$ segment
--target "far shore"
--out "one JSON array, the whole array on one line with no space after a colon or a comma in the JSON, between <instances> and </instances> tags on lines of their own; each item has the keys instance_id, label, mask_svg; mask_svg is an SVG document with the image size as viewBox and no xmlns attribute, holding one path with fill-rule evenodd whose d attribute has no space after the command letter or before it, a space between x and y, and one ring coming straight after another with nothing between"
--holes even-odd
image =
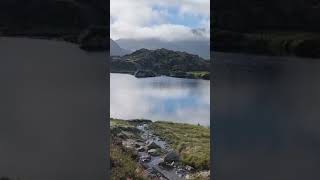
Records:
<instances>
[{"instance_id":1,"label":"far shore","mask_svg":"<svg viewBox=\"0 0 320 180\"><path fill-rule=\"evenodd\" d=\"M137 72L133 71L112 71L111 69L110 73L119 74L126 74L134 76L137 78L148 78L157 77L161 77L161 76L174 78L185 79L192 79L205 80L209 80L211 79L206 79L194 76L188 76L190 77L186 76L182 77L180 76L168 75L158 74L150 76L139 77L135 76L135 73Z\"/></svg>"}]
</instances>

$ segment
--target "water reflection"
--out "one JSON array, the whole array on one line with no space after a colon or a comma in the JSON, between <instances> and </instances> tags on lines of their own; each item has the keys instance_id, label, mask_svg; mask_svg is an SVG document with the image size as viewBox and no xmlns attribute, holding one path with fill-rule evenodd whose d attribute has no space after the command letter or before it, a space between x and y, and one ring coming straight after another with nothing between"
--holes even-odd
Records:
<instances>
[{"instance_id":1,"label":"water reflection","mask_svg":"<svg viewBox=\"0 0 320 180\"><path fill-rule=\"evenodd\" d=\"M130 119L141 118L155 120L159 120L198 124L209 126L210 124L210 82L203 80L181 79L161 76L163 77L148 78L138 79L133 76L125 74L110 74L110 86L111 90L110 95L111 100L110 103L110 113L112 118Z\"/></svg>"}]
</instances>

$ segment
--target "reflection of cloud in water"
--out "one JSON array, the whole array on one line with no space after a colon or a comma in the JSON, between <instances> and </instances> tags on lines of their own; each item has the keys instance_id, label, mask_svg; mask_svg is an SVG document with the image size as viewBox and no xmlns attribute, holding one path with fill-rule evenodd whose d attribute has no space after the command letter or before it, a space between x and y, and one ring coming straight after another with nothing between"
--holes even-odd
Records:
<instances>
[{"instance_id":1,"label":"reflection of cloud in water","mask_svg":"<svg viewBox=\"0 0 320 180\"><path fill-rule=\"evenodd\" d=\"M154 120L176 121L180 122L206 125L210 125L210 106L209 81L200 80L182 79L162 77L138 79L130 75L122 74L111 74L111 105L110 109L111 117L118 118L127 119L142 118Z\"/></svg>"}]
</instances>

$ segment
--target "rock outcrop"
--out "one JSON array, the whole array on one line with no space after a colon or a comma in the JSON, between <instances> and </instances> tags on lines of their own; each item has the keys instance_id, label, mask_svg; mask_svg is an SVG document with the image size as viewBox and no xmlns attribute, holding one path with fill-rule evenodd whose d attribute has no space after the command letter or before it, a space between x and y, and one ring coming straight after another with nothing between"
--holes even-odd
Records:
<instances>
[{"instance_id":1,"label":"rock outcrop","mask_svg":"<svg viewBox=\"0 0 320 180\"><path fill-rule=\"evenodd\" d=\"M153 77L157 75L164 75L176 77L187 78L196 78L209 79L205 76L194 76L193 72L210 72L210 61L205 60L197 55L190 54L186 52L173 51L165 49L150 50L146 49L141 49L129 54L124 56L120 58L112 58L111 63L111 72L128 72L135 75L137 77Z\"/></svg>"}]
</instances>

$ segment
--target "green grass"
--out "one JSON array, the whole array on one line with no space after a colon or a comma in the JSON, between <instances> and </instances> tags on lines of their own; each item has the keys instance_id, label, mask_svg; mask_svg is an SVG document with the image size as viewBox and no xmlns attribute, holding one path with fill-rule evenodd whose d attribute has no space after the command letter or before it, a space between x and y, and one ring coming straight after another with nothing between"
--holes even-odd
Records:
<instances>
[{"instance_id":1,"label":"green grass","mask_svg":"<svg viewBox=\"0 0 320 180\"><path fill-rule=\"evenodd\" d=\"M136 160L137 154L131 149L126 148L121 145L122 140L124 140L122 136L119 136L119 134L125 134L125 137L130 138L135 138L138 134L134 126L129 121L116 119L111 119L110 124L111 131L110 156L112 169L111 170L111 180L125 180L129 179L140 180L146 180L143 178L142 169L138 164Z\"/></svg>"},{"instance_id":2,"label":"green grass","mask_svg":"<svg viewBox=\"0 0 320 180\"><path fill-rule=\"evenodd\" d=\"M194 78L198 78L202 79L207 76L209 77L210 76L210 72L206 71L191 71L187 72L187 73L192 75Z\"/></svg>"},{"instance_id":3,"label":"green grass","mask_svg":"<svg viewBox=\"0 0 320 180\"><path fill-rule=\"evenodd\" d=\"M135 159L135 155L132 150L125 149L121 146L113 144L111 144L110 149L110 155L112 168L111 171L111 180L125 180L129 179L140 180L146 180L148 179L144 177L142 167L139 166Z\"/></svg>"},{"instance_id":4,"label":"green grass","mask_svg":"<svg viewBox=\"0 0 320 180\"><path fill-rule=\"evenodd\" d=\"M131 178L135 177L135 172L137 168L137 165L133 158L131 157L129 153L122 151L124 150L120 147L112 144L110 148L110 155L112 163L111 178L113 180L117 180L122 179Z\"/></svg>"},{"instance_id":5,"label":"green grass","mask_svg":"<svg viewBox=\"0 0 320 180\"><path fill-rule=\"evenodd\" d=\"M116 127L135 127L129 123L129 121L122 120L118 119L115 119L111 118L110 121L110 126L111 128Z\"/></svg>"},{"instance_id":6,"label":"green grass","mask_svg":"<svg viewBox=\"0 0 320 180\"><path fill-rule=\"evenodd\" d=\"M199 170L205 170L210 169L210 129L202 126L192 125L186 124L182 124L167 122L156 122L152 123L150 127L152 128L156 135L163 137L180 155L183 163L191 166Z\"/></svg>"}]
</instances>

